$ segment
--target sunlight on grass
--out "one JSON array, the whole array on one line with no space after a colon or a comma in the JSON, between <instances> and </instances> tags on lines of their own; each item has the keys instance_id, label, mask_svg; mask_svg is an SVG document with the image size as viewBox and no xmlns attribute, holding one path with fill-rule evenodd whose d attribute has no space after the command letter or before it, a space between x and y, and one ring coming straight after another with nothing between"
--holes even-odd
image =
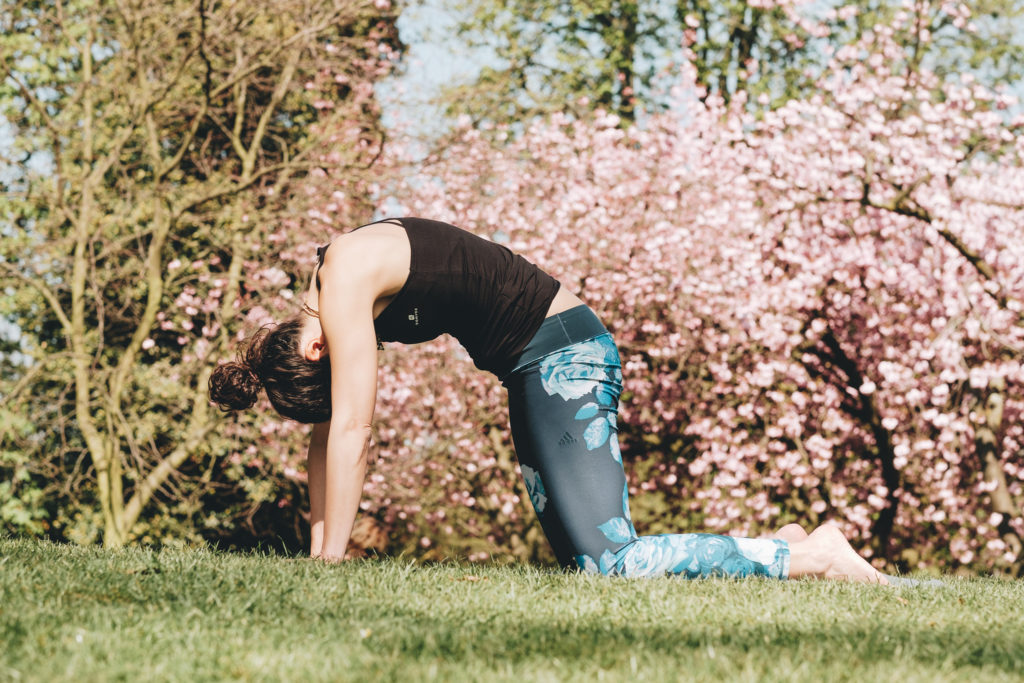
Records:
<instances>
[{"instance_id":1,"label":"sunlight on grass","mask_svg":"<svg viewBox=\"0 0 1024 683\"><path fill-rule=\"evenodd\" d=\"M98 550L19 540L0 540L0 630L4 642L0 680L535 680L900 680L1017 680L1024 667L1024 582L952 579L945 589L893 589L826 582L750 580L629 580L587 576L530 567L484 567L462 564L418 566L399 560L361 561L332 567L304 559L203 551Z\"/></svg>"}]
</instances>

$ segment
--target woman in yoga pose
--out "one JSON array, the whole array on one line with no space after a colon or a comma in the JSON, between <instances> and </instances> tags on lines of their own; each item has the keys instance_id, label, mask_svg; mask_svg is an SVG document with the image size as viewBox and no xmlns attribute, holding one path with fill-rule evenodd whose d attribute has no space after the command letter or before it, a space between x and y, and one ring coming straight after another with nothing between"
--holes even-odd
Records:
<instances>
[{"instance_id":1,"label":"woman in yoga pose","mask_svg":"<svg viewBox=\"0 0 1024 683\"><path fill-rule=\"evenodd\" d=\"M697 533L638 536L630 518L626 483L615 428L622 375L618 352L610 334L584 302L530 262L502 246L445 223L415 218L382 220L351 231L318 250L318 259L300 316L254 335L241 360L220 365L210 379L210 397L227 410L251 407L262 387L281 416L314 425L308 453L312 556L335 562L344 556L357 511L367 465L366 451L376 394L377 352L381 342L419 343L449 332L463 344L477 366L498 376L507 390L513 441L530 499L560 564L602 574L629 576L676 574L688 577L758 575L779 578L810 576L885 584L888 579L858 555L835 526L824 525L807 534L795 524L785 527L770 538L744 538Z\"/></svg>"}]
</instances>

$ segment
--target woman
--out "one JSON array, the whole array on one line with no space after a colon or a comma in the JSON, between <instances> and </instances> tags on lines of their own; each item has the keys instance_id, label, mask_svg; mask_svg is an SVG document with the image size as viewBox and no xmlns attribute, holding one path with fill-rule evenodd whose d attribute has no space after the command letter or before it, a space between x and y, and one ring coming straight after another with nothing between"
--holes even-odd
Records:
<instances>
[{"instance_id":1,"label":"woman","mask_svg":"<svg viewBox=\"0 0 1024 683\"><path fill-rule=\"evenodd\" d=\"M418 343L449 332L463 344L478 367L498 375L507 390L513 440L526 486L544 531L560 564L604 574L644 576L672 573L689 577L762 575L778 578L813 576L887 584L886 578L859 556L835 527L821 526L808 535L796 525L786 526L771 538L756 539L692 533L638 537L628 510L626 483L615 429L621 374L619 355L608 331L580 299L534 265L504 247L442 222L404 217L372 223L348 233L320 250L301 315L254 337L241 361L218 366L210 381L210 397L228 410L252 406L262 386L280 415L314 425L308 453L312 556L335 562L343 559L357 511L366 469L366 450L375 400L379 342Z\"/></svg>"}]
</instances>

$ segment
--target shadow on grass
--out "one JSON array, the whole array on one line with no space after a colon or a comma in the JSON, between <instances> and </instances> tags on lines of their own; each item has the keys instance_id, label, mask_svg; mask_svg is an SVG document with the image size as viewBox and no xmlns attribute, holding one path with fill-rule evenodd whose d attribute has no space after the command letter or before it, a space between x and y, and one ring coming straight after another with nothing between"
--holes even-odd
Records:
<instances>
[{"instance_id":1,"label":"shadow on grass","mask_svg":"<svg viewBox=\"0 0 1024 683\"><path fill-rule=\"evenodd\" d=\"M460 626L458 618L441 621L419 610L391 610L389 616L402 627L375 634L365 645L378 655L484 661L496 658L510 662L538 659L575 659L611 669L634 656L703 656L709 652L731 657L755 652L815 664L834 664L836 658L879 663L890 660L905 664L910 660L932 668L939 662L954 667L986 667L1018 675L1024 668L1024 633L1017 629L1001 630L986 626L895 624L865 625L862 620L832 623L826 628L798 626L781 619L776 622L732 623L680 624L641 627L583 621L576 619L502 621L502 616L465 614Z\"/></svg>"}]
</instances>

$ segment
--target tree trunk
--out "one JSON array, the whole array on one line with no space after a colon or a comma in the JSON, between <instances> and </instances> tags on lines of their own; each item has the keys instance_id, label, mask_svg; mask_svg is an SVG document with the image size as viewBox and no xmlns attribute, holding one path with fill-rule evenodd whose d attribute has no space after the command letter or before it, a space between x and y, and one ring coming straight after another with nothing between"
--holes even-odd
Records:
<instances>
[{"instance_id":1,"label":"tree trunk","mask_svg":"<svg viewBox=\"0 0 1024 683\"><path fill-rule=\"evenodd\" d=\"M1021 552L1024 547L1024 540L1010 525L1011 520L1020 516L1021 511L1009 490L1005 474L999 456L999 442L998 435L1001 430L1003 418L1005 380L1001 377L995 377L987 384L987 391L983 396L984 404L982 408L984 423L975 426L975 443L980 463L984 469L984 481L994 487L991 493L991 510L1001 516L997 528L1006 547L1015 557L1012 566L1013 573L1020 574L1022 566Z\"/></svg>"}]
</instances>

